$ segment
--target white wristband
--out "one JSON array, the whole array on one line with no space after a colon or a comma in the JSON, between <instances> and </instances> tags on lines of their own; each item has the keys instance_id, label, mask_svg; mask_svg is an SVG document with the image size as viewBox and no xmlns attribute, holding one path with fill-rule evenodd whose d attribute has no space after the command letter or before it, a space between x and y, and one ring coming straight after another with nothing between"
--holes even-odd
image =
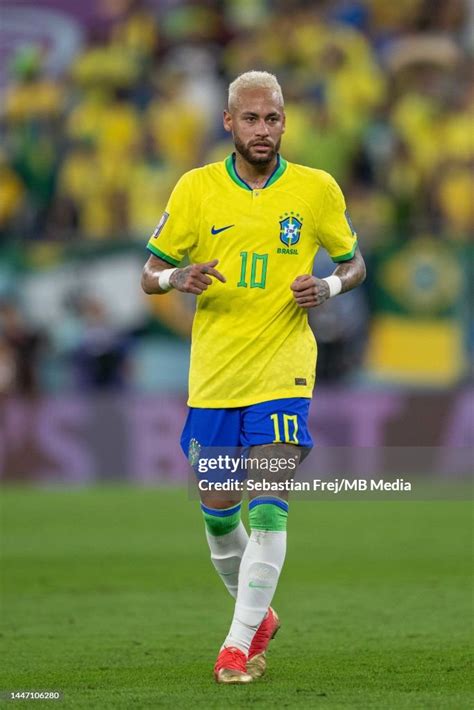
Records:
<instances>
[{"instance_id":1,"label":"white wristband","mask_svg":"<svg viewBox=\"0 0 474 710\"><path fill-rule=\"evenodd\" d=\"M327 281L329 288L329 298L337 295L341 292L342 288L342 283L341 279L337 276L334 274L321 280Z\"/></svg>"},{"instance_id":2,"label":"white wristband","mask_svg":"<svg viewBox=\"0 0 474 710\"><path fill-rule=\"evenodd\" d=\"M159 273L158 284L162 291L168 291L174 287L170 283L170 278L173 273L178 269L176 268L172 268L170 269L165 269Z\"/></svg>"}]
</instances>

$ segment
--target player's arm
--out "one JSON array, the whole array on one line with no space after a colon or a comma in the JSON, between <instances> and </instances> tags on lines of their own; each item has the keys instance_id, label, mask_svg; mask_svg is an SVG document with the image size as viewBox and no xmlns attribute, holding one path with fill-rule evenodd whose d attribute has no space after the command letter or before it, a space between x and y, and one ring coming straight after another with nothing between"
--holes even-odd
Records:
<instances>
[{"instance_id":1,"label":"player's arm","mask_svg":"<svg viewBox=\"0 0 474 710\"><path fill-rule=\"evenodd\" d=\"M358 286L365 280L366 274L366 269L364 260L358 247L357 247L353 257L343 262L339 263L331 276L323 279L320 279L312 275L302 275L297 277L291 285L292 292L295 299L299 306L303 308L311 308L320 305L332 296L349 291Z\"/></svg>"},{"instance_id":2,"label":"player's arm","mask_svg":"<svg viewBox=\"0 0 474 710\"><path fill-rule=\"evenodd\" d=\"M192 264L182 268L171 268L169 263L152 254L144 266L141 282L142 289L148 294L163 294L174 288L183 292L199 295L212 284L212 276L225 284L226 278L214 268L218 263L217 259L204 263Z\"/></svg>"}]
</instances>

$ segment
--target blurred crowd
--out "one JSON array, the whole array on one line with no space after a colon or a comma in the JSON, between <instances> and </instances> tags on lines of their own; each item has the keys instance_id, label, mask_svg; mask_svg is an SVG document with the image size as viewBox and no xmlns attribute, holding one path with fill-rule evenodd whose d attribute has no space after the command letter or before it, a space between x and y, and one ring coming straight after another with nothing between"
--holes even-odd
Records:
<instances>
[{"instance_id":1,"label":"blurred crowd","mask_svg":"<svg viewBox=\"0 0 474 710\"><path fill-rule=\"evenodd\" d=\"M28 397L35 397L45 389L45 383L51 379L47 367L56 369L56 389L80 392L86 394L95 391L113 391L126 389L129 381L128 354L136 336L141 330L131 331L118 328L109 320L104 304L94 296L77 296L66 303L66 316L56 326L53 332L35 326L26 318L22 308L13 301L6 299L0 300L0 395L13 394Z\"/></svg>"},{"instance_id":2,"label":"blurred crowd","mask_svg":"<svg viewBox=\"0 0 474 710\"><path fill-rule=\"evenodd\" d=\"M185 170L225 156L230 149L220 124L227 83L241 72L255 67L275 72L284 88L288 127L282 150L288 159L330 171L341 182L351 206L352 217L367 244L382 238L390 228L402 232L415 222L450 239L463 240L474 224L471 206L473 145L470 127L474 98L471 74L467 5L463 0L401 0L396 3L374 0L289 1L239 0L159 3L156 7L143 0L118 0L109 3L110 21L89 30L88 41L63 74L53 78L44 71L44 51L38 45L20 48L10 65L11 76L2 107L3 144L0 155L0 232L2 240L16 238L42 240L109 240L121 235L143 241L156 223L176 178Z\"/></svg>"},{"instance_id":3,"label":"blurred crowd","mask_svg":"<svg viewBox=\"0 0 474 710\"><path fill-rule=\"evenodd\" d=\"M32 45L19 48L9 66L9 79L0 109L3 139L0 151L0 244L110 242L122 239L145 243L162 212L175 181L185 170L225 157L232 149L221 123L228 82L244 71L255 68L275 72L282 85L286 102L287 128L281 150L287 159L330 171L343 187L357 231L363 236L365 253L424 232L447 243L465 244L474 227L473 184L474 143L471 128L474 94L472 79L472 19L465 0L312 0L180 0L156 3L143 0L108 0L107 21L90 26L81 50L58 76L47 72L44 47ZM0 342L0 379L13 376L6 352L11 346L5 337ZM42 337L32 332L28 343L14 347L40 353ZM4 303L1 321L12 322L11 306ZM117 362L122 363L124 349L118 346ZM101 314L88 312L89 320Z\"/></svg>"}]
</instances>

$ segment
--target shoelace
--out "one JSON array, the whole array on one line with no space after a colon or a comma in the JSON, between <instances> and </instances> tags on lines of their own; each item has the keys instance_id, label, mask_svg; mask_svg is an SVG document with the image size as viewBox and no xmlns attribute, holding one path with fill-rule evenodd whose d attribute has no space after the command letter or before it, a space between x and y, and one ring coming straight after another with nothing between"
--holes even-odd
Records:
<instances>
[{"instance_id":1,"label":"shoelace","mask_svg":"<svg viewBox=\"0 0 474 710\"><path fill-rule=\"evenodd\" d=\"M243 652L238 649L233 647L229 647L224 649L224 653L228 656L230 656L232 660L236 659L236 661L239 665L244 664L245 664L245 659L246 658L242 659Z\"/></svg>"}]
</instances>

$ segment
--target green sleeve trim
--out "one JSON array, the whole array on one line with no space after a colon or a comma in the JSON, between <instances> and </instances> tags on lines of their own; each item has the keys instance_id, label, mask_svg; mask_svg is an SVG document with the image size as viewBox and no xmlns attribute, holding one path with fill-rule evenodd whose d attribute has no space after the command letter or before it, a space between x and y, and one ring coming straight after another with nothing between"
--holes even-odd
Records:
<instances>
[{"instance_id":1,"label":"green sleeve trim","mask_svg":"<svg viewBox=\"0 0 474 710\"><path fill-rule=\"evenodd\" d=\"M150 251L156 256L168 262L174 266L179 266L182 260L177 260L171 257L156 247L148 243L147 248Z\"/></svg>"},{"instance_id":2,"label":"green sleeve trim","mask_svg":"<svg viewBox=\"0 0 474 710\"><path fill-rule=\"evenodd\" d=\"M332 261L335 262L341 262L346 261L352 259L356 250L358 244L357 240L356 240L353 247L351 251L337 257L331 256Z\"/></svg>"}]
</instances>

